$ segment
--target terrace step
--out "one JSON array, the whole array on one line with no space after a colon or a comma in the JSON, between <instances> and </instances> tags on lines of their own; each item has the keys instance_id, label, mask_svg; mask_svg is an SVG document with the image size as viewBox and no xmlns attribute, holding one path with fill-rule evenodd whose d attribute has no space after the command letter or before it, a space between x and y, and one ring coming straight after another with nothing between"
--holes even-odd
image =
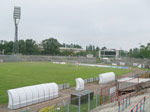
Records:
<instances>
[{"instance_id":1,"label":"terrace step","mask_svg":"<svg viewBox=\"0 0 150 112\"><path fill-rule=\"evenodd\" d=\"M145 112L150 112L150 95L148 96L146 96L145 108Z\"/></svg>"},{"instance_id":2,"label":"terrace step","mask_svg":"<svg viewBox=\"0 0 150 112\"><path fill-rule=\"evenodd\" d=\"M141 95L131 98L131 104L123 111L126 112L130 112L133 107L145 96L146 96L146 94L142 94L144 95Z\"/></svg>"},{"instance_id":3,"label":"terrace step","mask_svg":"<svg viewBox=\"0 0 150 112\"><path fill-rule=\"evenodd\" d=\"M146 96L145 108L145 112L149 112L150 108L149 109L150 101L150 94L145 94L141 95L132 97L131 98L130 100L131 104L127 106L129 107L125 108L126 104L125 102L124 105L124 110L122 111L122 106L121 104L120 111L120 112L130 112L133 107L145 96ZM92 111L90 112L118 112L118 103L116 102L112 103L111 103L104 105L98 107Z\"/></svg>"}]
</instances>

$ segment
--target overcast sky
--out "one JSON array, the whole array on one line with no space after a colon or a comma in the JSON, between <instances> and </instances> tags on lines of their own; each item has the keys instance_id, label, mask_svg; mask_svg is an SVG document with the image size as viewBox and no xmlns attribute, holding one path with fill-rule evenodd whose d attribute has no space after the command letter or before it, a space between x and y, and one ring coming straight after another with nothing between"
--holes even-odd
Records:
<instances>
[{"instance_id":1,"label":"overcast sky","mask_svg":"<svg viewBox=\"0 0 150 112\"><path fill-rule=\"evenodd\" d=\"M123 49L127 50L130 48L139 47L139 43L144 44L150 42L150 4L149 0L0 0L0 40L14 40L14 31L13 14L13 10L14 6L21 6L22 10L21 19L19 26L19 39L24 39L31 38L39 42L40 42L44 39L51 37L55 38L61 43L69 43L67 44L73 43L82 45L85 48L86 45L92 44L101 47L105 46L109 48Z\"/></svg>"}]
</instances>

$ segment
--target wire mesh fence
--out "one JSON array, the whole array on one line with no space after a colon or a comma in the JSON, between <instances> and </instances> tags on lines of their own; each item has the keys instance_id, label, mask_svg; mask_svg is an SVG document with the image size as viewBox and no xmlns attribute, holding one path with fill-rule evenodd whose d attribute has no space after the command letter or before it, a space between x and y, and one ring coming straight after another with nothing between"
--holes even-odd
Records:
<instances>
[{"instance_id":1,"label":"wire mesh fence","mask_svg":"<svg viewBox=\"0 0 150 112\"><path fill-rule=\"evenodd\" d=\"M118 95L117 84L115 81L113 84L106 86L100 89L100 104L104 104L115 101L118 99Z\"/></svg>"},{"instance_id":2,"label":"wire mesh fence","mask_svg":"<svg viewBox=\"0 0 150 112\"><path fill-rule=\"evenodd\" d=\"M87 94L86 96L82 98L80 97L70 98L59 101L60 102L52 105L49 105L44 107L44 105L40 106L40 107L33 111L32 108L27 108L23 110L17 111L18 112L88 112L92 110L98 106L111 102L117 101L123 97L123 94L120 92L123 92L121 88L129 90L129 85L130 85L130 88L132 89L131 87L134 87L134 89L141 90L141 88L149 88L150 86L150 81L141 83L141 85L139 84L140 80L136 77L133 77L118 83L117 81L101 88L94 92L93 97L91 94ZM148 78L146 77L150 76L150 72L148 71L140 74L138 74L138 77L143 77ZM0 101L3 101L1 100L6 98L0 97ZM134 84L133 84L130 82L134 82ZM126 88L125 85L128 85ZM128 83L131 83L131 86L130 84ZM6 97L8 96L3 96ZM136 82L136 86L135 84Z\"/></svg>"},{"instance_id":3,"label":"wire mesh fence","mask_svg":"<svg viewBox=\"0 0 150 112\"><path fill-rule=\"evenodd\" d=\"M59 103L57 105L56 103L55 111L53 112L88 112L93 109L100 105L100 98L99 91L100 93L99 88L95 93L93 97L91 94L89 94L87 95L82 97L78 97L72 98L66 101L67 102L63 101Z\"/></svg>"}]
</instances>

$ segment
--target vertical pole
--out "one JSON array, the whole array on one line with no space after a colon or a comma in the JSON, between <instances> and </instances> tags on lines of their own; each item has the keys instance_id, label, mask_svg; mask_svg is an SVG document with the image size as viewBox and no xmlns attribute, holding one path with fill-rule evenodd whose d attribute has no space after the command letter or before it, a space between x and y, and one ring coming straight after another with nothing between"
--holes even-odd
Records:
<instances>
[{"instance_id":1,"label":"vertical pole","mask_svg":"<svg viewBox=\"0 0 150 112\"><path fill-rule=\"evenodd\" d=\"M68 100L67 107L67 112L69 112L69 102Z\"/></svg>"},{"instance_id":2,"label":"vertical pole","mask_svg":"<svg viewBox=\"0 0 150 112\"><path fill-rule=\"evenodd\" d=\"M129 97L126 97L126 109L127 107L127 98Z\"/></svg>"},{"instance_id":3,"label":"vertical pole","mask_svg":"<svg viewBox=\"0 0 150 112\"><path fill-rule=\"evenodd\" d=\"M140 112L142 112L142 108L141 110L142 106L142 100L140 103Z\"/></svg>"},{"instance_id":4,"label":"vertical pole","mask_svg":"<svg viewBox=\"0 0 150 112\"><path fill-rule=\"evenodd\" d=\"M100 96L100 106L102 103L102 93L103 89L101 87Z\"/></svg>"},{"instance_id":5,"label":"vertical pole","mask_svg":"<svg viewBox=\"0 0 150 112\"><path fill-rule=\"evenodd\" d=\"M139 90L139 76L138 78L138 92Z\"/></svg>"},{"instance_id":6,"label":"vertical pole","mask_svg":"<svg viewBox=\"0 0 150 112\"><path fill-rule=\"evenodd\" d=\"M110 98L110 94L108 94L108 101L111 102L112 102Z\"/></svg>"},{"instance_id":7,"label":"vertical pole","mask_svg":"<svg viewBox=\"0 0 150 112\"><path fill-rule=\"evenodd\" d=\"M56 112L56 109L57 105L55 105L54 110L54 112Z\"/></svg>"},{"instance_id":8,"label":"vertical pole","mask_svg":"<svg viewBox=\"0 0 150 112\"><path fill-rule=\"evenodd\" d=\"M136 107L136 112L138 112L138 104Z\"/></svg>"},{"instance_id":9,"label":"vertical pole","mask_svg":"<svg viewBox=\"0 0 150 112\"><path fill-rule=\"evenodd\" d=\"M129 104L130 106L130 101L131 93L129 96Z\"/></svg>"},{"instance_id":10,"label":"vertical pole","mask_svg":"<svg viewBox=\"0 0 150 112\"><path fill-rule=\"evenodd\" d=\"M16 27L16 53L19 53L19 49L18 42L18 24Z\"/></svg>"},{"instance_id":11,"label":"vertical pole","mask_svg":"<svg viewBox=\"0 0 150 112\"><path fill-rule=\"evenodd\" d=\"M90 92L88 95L88 112L90 111Z\"/></svg>"},{"instance_id":12,"label":"vertical pole","mask_svg":"<svg viewBox=\"0 0 150 112\"><path fill-rule=\"evenodd\" d=\"M81 99L79 95L79 103L78 107L79 105L78 112L80 112L80 109Z\"/></svg>"},{"instance_id":13,"label":"vertical pole","mask_svg":"<svg viewBox=\"0 0 150 112\"><path fill-rule=\"evenodd\" d=\"M122 110L123 112L124 108L124 97L123 99Z\"/></svg>"},{"instance_id":14,"label":"vertical pole","mask_svg":"<svg viewBox=\"0 0 150 112\"><path fill-rule=\"evenodd\" d=\"M13 53L15 54L19 52L18 39L18 26L17 21L18 20L14 19L15 27L15 36L13 48Z\"/></svg>"},{"instance_id":15,"label":"vertical pole","mask_svg":"<svg viewBox=\"0 0 150 112\"><path fill-rule=\"evenodd\" d=\"M143 108L143 112L144 112L145 108L145 98L144 96L144 101Z\"/></svg>"},{"instance_id":16,"label":"vertical pole","mask_svg":"<svg viewBox=\"0 0 150 112\"><path fill-rule=\"evenodd\" d=\"M110 100L112 103L113 99L110 95Z\"/></svg>"},{"instance_id":17,"label":"vertical pole","mask_svg":"<svg viewBox=\"0 0 150 112\"><path fill-rule=\"evenodd\" d=\"M103 105L105 103L104 99L105 101L104 97L105 97L103 94L102 98L103 96L103 103L102 101Z\"/></svg>"},{"instance_id":18,"label":"vertical pole","mask_svg":"<svg viewBox=\"0 0 150 112\"><path fill-rule=\"evenodd\" d=\"M107 94L107 90L105 89L104 95L105 93L104 101L106 101L103 103L108 103L106 102L109 100L105 98L107 96L107 98L108 98L109 93L108 95Z\"/></svg>"},{"instance_id":19,"label":"vertical pole","mask_svg":"<svg viewBox=\"0 0 150 112\"><path fill-rule=\"evenodd\" d=\"M96 106L97 108L97 104L98 92L96 92Z\"/></svg>"},{"instance_id":20,"label":"vertical pole","mask_svg":"<svg viewBox=\"0 0 150 112\"><path fill-rule=\"evenodd\" d=\"M15 31L14 39L13 50L14 55L16 51L16 27L17 23L16 25L16 19L14 19Z\"/></svg>"},{"instance_id":21,"label":"vertical pole","mask_svg":"<svg viewBox=\"0 0 150 112\"><path fill-rule=\"evenodd\" d=\"M118 112L120 112L120 100L118 103Z\"/></svg>"},{"instance_id":22,"label":"vertical pole","mask_svg":"<svg viewBox=\"0 0 150 112\"><path fill-rule=\"evenodd\" d=\"M117 82L117 102L119 99L119 82Z\"/></svg>"}]
</instances>

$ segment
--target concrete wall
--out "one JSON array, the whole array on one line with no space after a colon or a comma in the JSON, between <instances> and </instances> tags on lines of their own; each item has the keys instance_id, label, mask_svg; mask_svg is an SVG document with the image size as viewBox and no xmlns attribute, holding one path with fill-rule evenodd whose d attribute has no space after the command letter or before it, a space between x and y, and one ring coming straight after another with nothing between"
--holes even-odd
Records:
<instances>
[{"instance_id":1,"label":"concrete wall","mask_svg":"<svg viewBox=\"0 0 150 112\"><path fill-rule=\"evenodd\" d=\"M133 63L144 64L150 64L150 59L143 59L129 58L123 58L121 59L112 61L109 63L117 63L119 66L120 62L125 62L125 65L128 66L133 66Z\"/></svg>"},{"instance_id":2,"label":"concrete wall","mask_svg":"<svg viewBox=\"0 0 150 112\"><path fill-rule=\"evenodd\" d=\"M0 56L0 59L3 59L5 63L6 62L24 62L24 61L28 62L32 61L33 62L41 62L39 61L44 62L50 61L53 62L73 62L88 63L96 63L96 58L79 57L73 57L57 56L44 56L38 55L40 56L32 55L29 56L25 55L2 55L4 56Z\"/></svg>"}]
</instances>

